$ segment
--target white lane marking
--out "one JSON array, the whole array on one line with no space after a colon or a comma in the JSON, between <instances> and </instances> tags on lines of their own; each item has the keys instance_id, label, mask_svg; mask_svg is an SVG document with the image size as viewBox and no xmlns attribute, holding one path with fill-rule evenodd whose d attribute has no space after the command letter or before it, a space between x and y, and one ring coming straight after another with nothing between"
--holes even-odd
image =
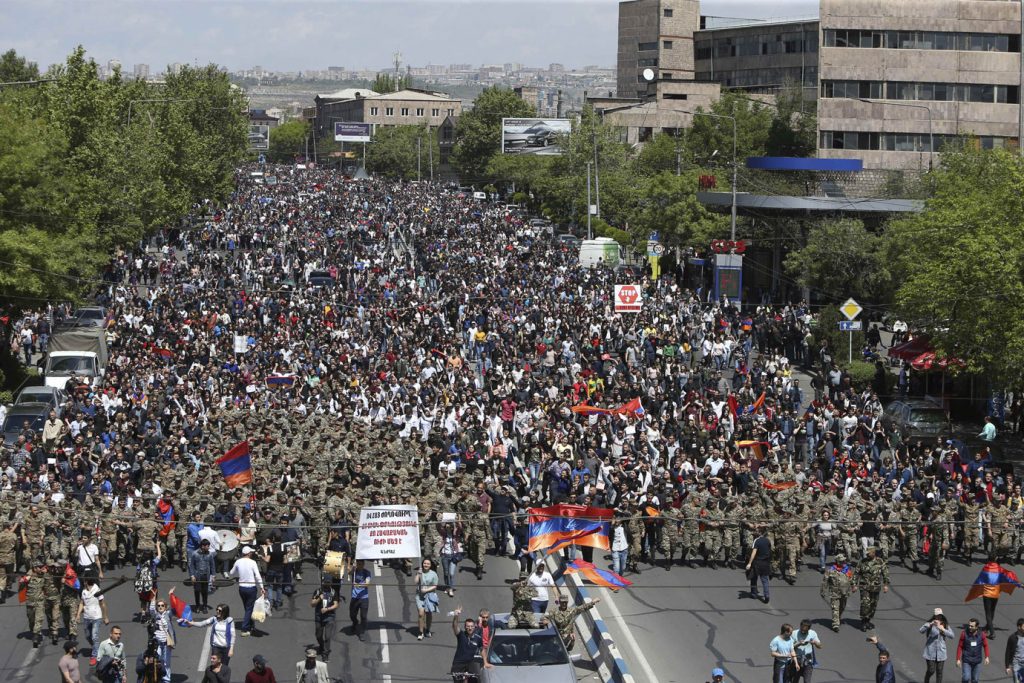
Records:
<instances>
[{"instance_id":1,"label":"white lane marking","mask_svg":"<svg viewBox=\"0 0 1024 683\"><path fill-rule=\"evenodd\" d=\"M373 565L374 569L374 576L379 577L381 576L381 571L380 564L375 562Z\"/></svg>"},{"instance_id":2,"label":"white lane marking","mask_svg":"<svg viewBox=\"0 0 1024 683\"><path fill-rule=\"evenodd\" d=\"M203 645L198 663L197 672L204 672L208 665L208 660L211 650L211 644L209 634L205 633L203 639Z\"/></svg>"},{"instance_id":3,"label":"white lane marking","mask_svg":"<svg viewBox=\"0 0 1024 683\"><path fill-rule=\"evenodd\" d=\"M391 683L391 675L389 674L382 674L382 683Z\"/></svg>"},{"instance_id":4,"label":"white lane marking","mask_svg":"<svg viewBox=\"0 0 1024 683\"><path fill-rule=\"evenodd\" d=\"M634 661L638 662L644 674L643 679L650 683L658 683L658 680L648 660L644 655L630 629L623 618L620 611L614 601L613 594L606 588L602 588L602 606L606 605L617 623L620 631L632 653L632 660L627 659L627 665Z\"/></svg>"},{"instance_id":5,"label":"white lane marking","mask_svg":"<svg viewBox=\"0 0 1024 683\"><path fill-rule=\"evenodd\" d=\"M26 672L26 678L29 668L33 663L40 650L34 647L28 651L19 670Z\"/></svg>"},{"instance_id":6,"label":"white lane marking","mask_svg":"<svg viewBox=\"0 0 1024 683\"><path fill-rule=\"evenodd\" d=\"M380 585L376 585L375 587L376 597L377 611L379 619L385 617L385 605L383 587Z\"/></svg>"},{"instance_id":7,"label":"white lane marking","mask_svg":"<svg viewBox=\"0 0 1024 683\"><path fill-rule=\"evenodd\" d=\"M382 628L379 630L381 642L381 660L384 665L390 663L390 658L389 647L386 629Z\"/></svg>"}]
</instances>

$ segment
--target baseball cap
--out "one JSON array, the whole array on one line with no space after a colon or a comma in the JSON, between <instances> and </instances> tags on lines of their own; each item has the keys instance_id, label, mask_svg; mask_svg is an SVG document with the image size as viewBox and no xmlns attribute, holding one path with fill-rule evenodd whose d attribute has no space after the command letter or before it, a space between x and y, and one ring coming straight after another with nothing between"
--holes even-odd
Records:
<instances>
[{"instance_id":1,"label":"baseball cap","mask_svg":"<svg viewBox=\"0 0 1024 683\"><path fill-rule=\"evenodd\" d=\"M311 647L307 647L309 648L306 648L305 653L306 657L316 657L318 653L316 648Z\"/></svg>"},{"instance_id":2,"label":"baseball cap","mask_svg":"<svg viewBox=\"0 0 1024 683\"><path fill-rule=\"evenodd\" d=\"M250 546L246 545L241 549L241 553L244 555L253 553L254 549Z\"/></svg>"},{"instance_id":3,"label":"baseball cap","mask_svg":"<svg viewBox=\"0 0 1024 683\"><path fill-rule=\"evenodd\" d=\"M723 669L719 668L714 668L711 673L712 677L724 677L725 674Z\"/></svg>"},{"instance_id":4,"label":"baseball cap","mask_svg":"<svg viewBox=\"0 0 1024 683\"><path fill-rule=\"evenodd\" d=\"M266 664L266 659L260 654L258 654L253 656L252 660L254 664Z\"/></svg>"}]
</instances>

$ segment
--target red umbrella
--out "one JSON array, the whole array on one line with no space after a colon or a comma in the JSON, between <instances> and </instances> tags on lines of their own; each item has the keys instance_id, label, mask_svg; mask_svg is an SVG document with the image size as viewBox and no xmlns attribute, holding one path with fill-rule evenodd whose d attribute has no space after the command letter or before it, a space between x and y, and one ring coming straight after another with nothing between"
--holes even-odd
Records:
<instances>
[{"instance_id":1,"label":"red umbrella","mask_svg":"<svg viewBox=\"0 0 1024 683\"><path fill-rule=\"evenodd\" d=\"M934 351L930 344L927 337L919 335L907 341L893 347L888 350L888 357L908 361L912 361L925 353Z\"/></svg>"},{"instance_id":2,"label":"red umbrella","mask_svg":"<svg viewBox=\"0 0 1024 683\"><path fill-rule=\"evenodd\" d=\"M912 368L925 371L932 369L935 365L944 370L951 365L959 367L964 367L965 363L959 359L955 358L936 358L936 354L932 350L919 355L911 361Z\"/></svg>"}]
</instances>

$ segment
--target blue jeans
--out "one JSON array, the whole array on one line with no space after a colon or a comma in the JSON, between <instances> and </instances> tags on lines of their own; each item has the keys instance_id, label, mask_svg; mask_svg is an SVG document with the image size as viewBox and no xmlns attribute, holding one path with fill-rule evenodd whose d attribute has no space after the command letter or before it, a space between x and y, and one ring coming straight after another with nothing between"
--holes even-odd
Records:
<instances>
[{"instance_id":1,"label":"blue jeans","mask_svg":"<svg viewBox=\"0 0 1024 683\"><path fill-rule=\"evenodd\" d=\"M83 618L83 630L88 643L91 645L91 658L96 658L100 642L100 625L103 619L95 619Z\"/></svg>"},{"instance_id":2,"label":"blue jeans","mask_svg":"<svg viewBox=\"0 0 1024 683\"><path fill-rule=\"evenodd\" d=\"M531 602L532 610L534 614L542 614L546 613L548 605L549 600L542 600L532 599Z\"/></svg>"},{"instance_id":3,"label":"blue jeans","mask_svg":"<svg viewBox=\"0 0 1024 683\"><path fill-rule=\"evenodd\" d=\"M459 569L459 563L455 560L456 555L441 555L441 561L445 584L450 589L456 589L456 581Z\"/></svg>"},{"instance_id":4,"label":"blue jeans","mask_svg":"<svg viewBox=\"0 0 1024 683\"><path fill-rule=\"evenodd\" d=\"M171 659L172 649L165 644L158 645L158 654L163 665L164 671L162 679L163 683L170 683L171 679Z\"/></svg>"},{"instance_id":5,"label":"blue jeans","mask_svg":"<svg viewBox=\"0 0 1024 683\"><path fill-rule=\"evenodd\" d=\"M255 586L251 587L242 587L240 586L238 590L241 599L243 603L244 615L240 630L246 632L251 632L253 629L252 615L255 602L258 596L258 590Z\"/></svg>"},{"instance_id":6,"label":"blue jeans","mask_svg":"<svg viewBox=\"0 0 1024 683\"><path fill-rule=\"evenodd\" d=\"M974 663L974 664L964 661L962 663L962 672L961 679L962 683L978 683L981 671L982 662Z\"/></svg>"},{"instance_id":7,"label":"blue jeans","mask_svg":"<svg viewBox=\"0 0 1024 683\"><path fill-rule=\"evenodd\" d=\"M612 551L612 570L621 576L624 572L626 567L628 555L628 549L617 551Z\"/></svg>"},{"instance_id":8,"label":"blue jeans","mask_svg":"<svg viewBox=\"0 0 1024 683\"><path fill-rule=\"evenodd\" d=\"M753 597L758 597L757 584L757 580L759 579L761 584L764 596L766 600L770 599L769 586L769 574L758 574L750 582L750 592Z\"/></svg>"},{"instance_id":9,"label":"blue jeans","mask_svg":"<svg viewBox=\"0 0 1024 683\"><path fill-rule=\"evenodd\" d=\"M267 592L267 598L274 607L283 601L283 570L274 570L268 569L264 577L265 585Z\"/></svg>"}]
</instances>

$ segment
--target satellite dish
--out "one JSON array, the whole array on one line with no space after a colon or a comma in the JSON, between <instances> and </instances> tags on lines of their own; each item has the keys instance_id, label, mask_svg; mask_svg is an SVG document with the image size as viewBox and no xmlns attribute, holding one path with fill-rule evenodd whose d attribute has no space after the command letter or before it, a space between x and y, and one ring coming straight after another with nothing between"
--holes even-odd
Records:
<instances>
[{"instance_id":1,"label":"satellite dish","mask_svg":"<svg viewBox=\"0 0 1024 683\"><path fill-rule=\"evenodd\" d=\"M655 72L650 68L646 68L642 73L644 79L648 82L652 82L655 78Z\"/></svg>"}]
</instances>

